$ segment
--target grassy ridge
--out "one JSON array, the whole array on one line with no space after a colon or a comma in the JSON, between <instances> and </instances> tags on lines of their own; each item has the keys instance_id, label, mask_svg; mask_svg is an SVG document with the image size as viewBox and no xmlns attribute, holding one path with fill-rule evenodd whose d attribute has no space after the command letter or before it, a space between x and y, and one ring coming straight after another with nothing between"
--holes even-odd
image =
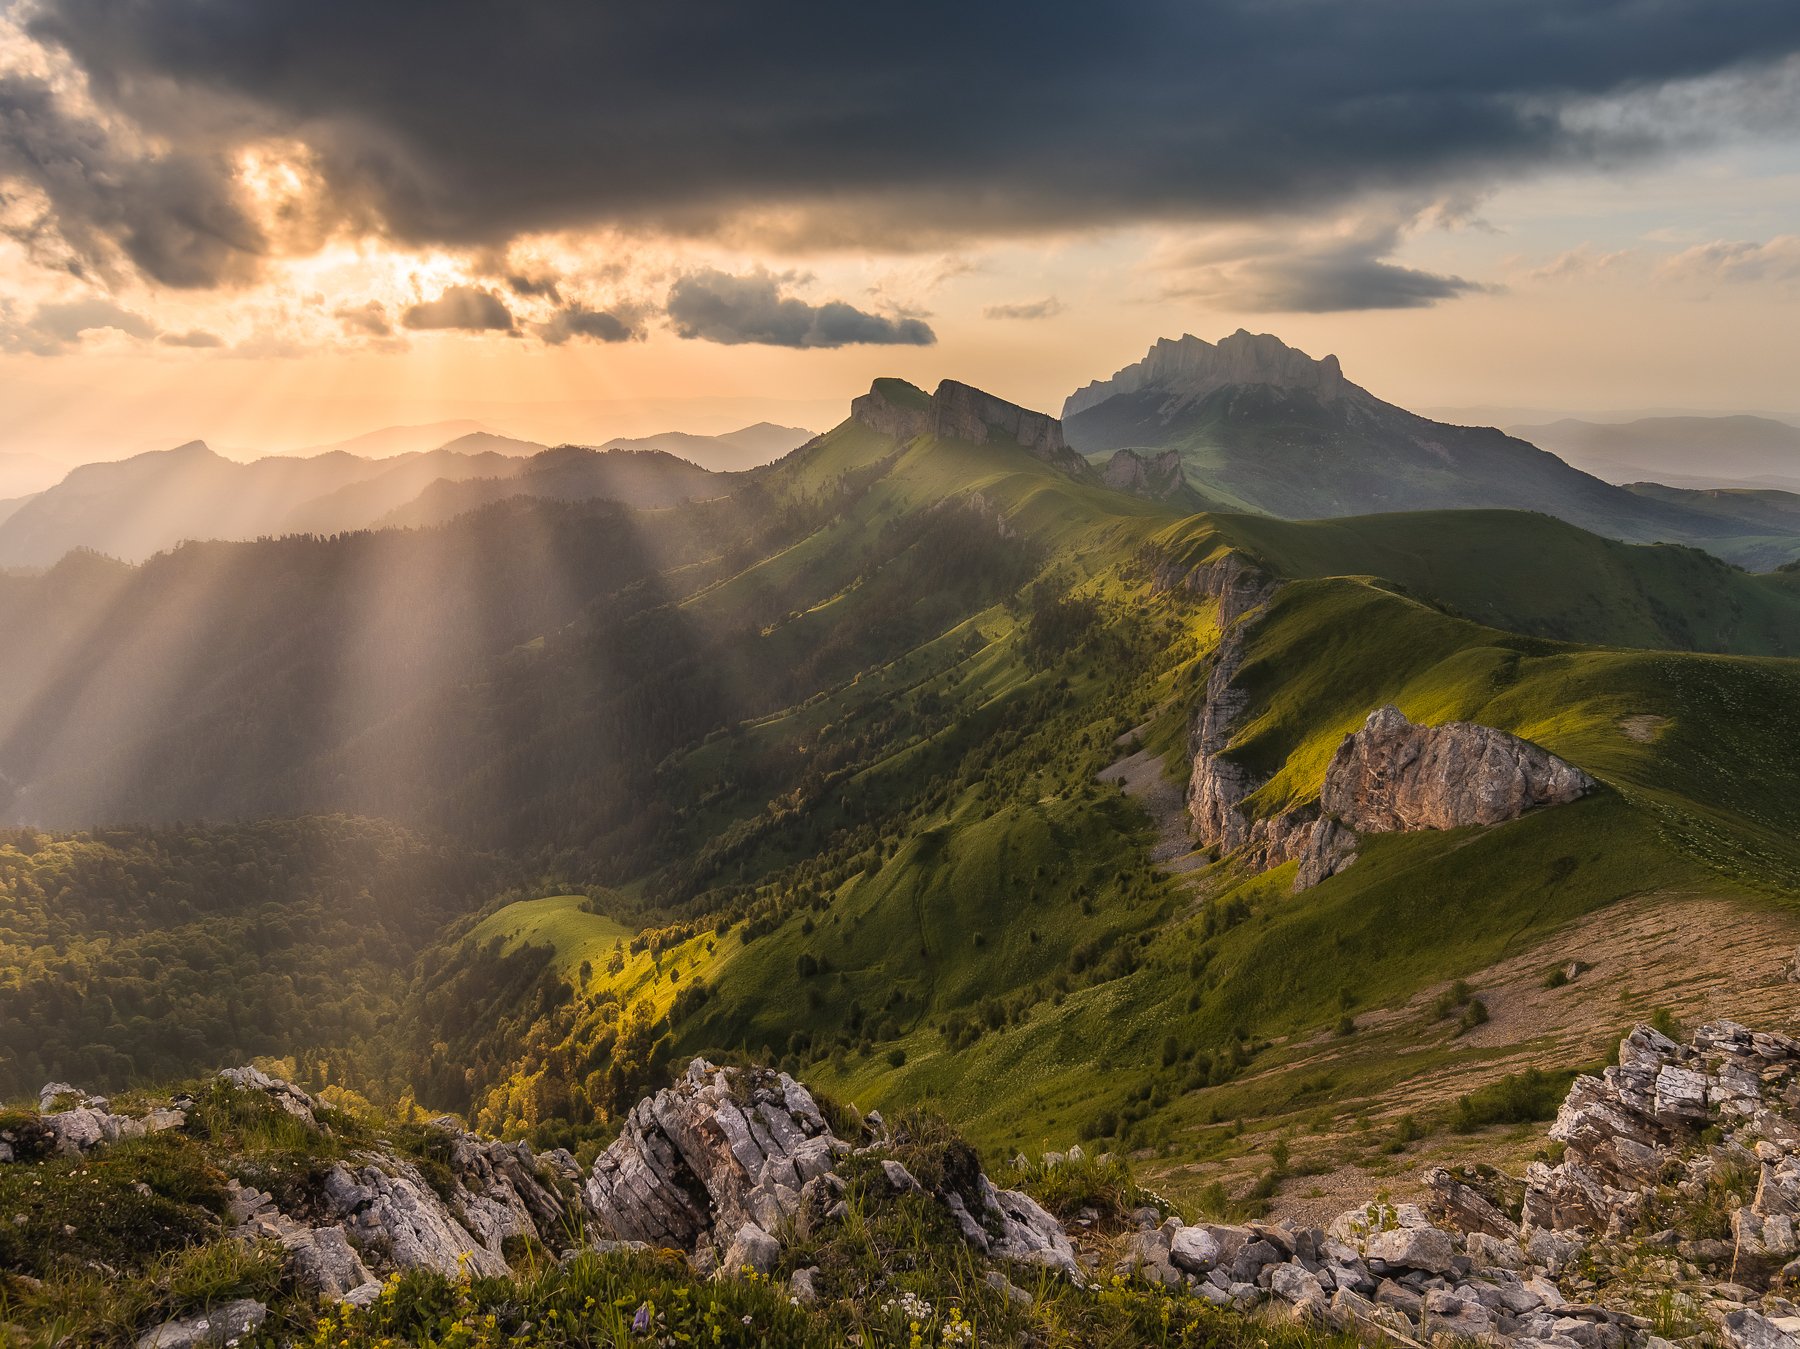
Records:
<instances>
[{"instance_id":1,"label":"grassy ridge","mask_svg":"<svg viewBox=\"0 0 1800 1349\"><path fill-rule=\"evenodd\" d=\"M1176 557L1199 559L1223 543L1255 558L1276 575L1291 579L1349 576L1374 577L1474 620L1497 628L1591 644L1789 656L1800 654L1800 580L1790 573L1750 574L1697 549L1676 545L1627 544L1600 537L1549 516L1513 510L1414 512L1317 521L1288 521L1249 515L1194 517L1160 534L1157 545Z\"/></svg>"}]
</instances>

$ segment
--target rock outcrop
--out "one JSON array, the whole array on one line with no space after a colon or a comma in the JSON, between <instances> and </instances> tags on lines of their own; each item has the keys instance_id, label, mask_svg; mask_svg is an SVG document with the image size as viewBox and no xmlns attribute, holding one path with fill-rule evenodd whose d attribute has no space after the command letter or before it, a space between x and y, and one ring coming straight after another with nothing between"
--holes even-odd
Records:
<instances>
[{"instance_id":1,"label":"rock outcrop","mask_svg":"<svg viewBox=\"0 0 1800 1349\"><path fill-rule=\"evenodd\" d=\"M613 1237L689 1250L699 1264L731 1272L745 1266L765 1274L780 1255L782 1234L792 1226L834 1218L847 1184L838 1171L852 1157L873 1161L894 1193L920 1192L923 1188L898 1160L881 1156L888 1142L878 1134L858 1144L836 1137L807 1089L785 1074L762 1069L721 1069L696 1058L679 1082L634 1106L619 1139L597 1158L584 1191L591 1211ZM1057 1221L1026 1194L996 1188L967 1152L960 1167L946 1167L945 1185L935 1193L968 1243L986 1256L1036 1263L1081 1278L1072 1247Z\"/></svg>"},{"instance_id":2,"label":"rock outcrop","mask_svg":"<svg viewBox=\"0 0 1800 1349\"><path fill-rule=\"evenodd\" d=\"M1297 861L1294 890L1305 890L1354 863L1363 834L1494 824L1517 818L1533 808L1572 801L1594 789L1595 782L1575 766L1507 732L1473 723L1417 726L1391 705L1377 709L1341 743L1327 769L1318 799L1272 816L1252 817L1243 804L1270 779L1230 754L1232 742L1249 697L1237 683L1246 643L1258 615L1278 591L1278 583L1237 553L1226 551L1193 565L1166 558L1152 564L1153 586L1218 602L1221 636L1209 671L1204 699L1191 719L1187 749L1192 764L1186 796L1193 837L1199 845L1237 856L1255 871Z\"/></svg>"},{"instance_id":3,"label":"rock outcrop","mask_svg":"<svg viewBox=\"0 0 1800 1349\"><path fill-rule=\"evenodd\" d=\"M1463 721L1425 727L1413 723L1390 704L1371 713L1362 728L1342 741L1327 770L1320 798L1321 809L1353 831L1382 833L1493 824L1515 819L1534 807L1571 802L1594 788L1593 780L1569 763L1528 742L1493 728Z\"/></svg>"},{"instance_id":4,"label":"rock outcrop","mask_svg":"<svg viewBox=\"0 0 1800 1349\"><path fill-rule=\"evenodd\" d=\"M234 1230L247 1239L279 1242L294 1277L329 1297L354 1301L376 1290L380 1274L423 1268L449 1275L503 1275L509 1268L507 1242L517 1238L556 1250L585 1219L579 1197L580 1170L566 1151L536 1157L527 1145L479 1138L446 1117L430 1125L443 1141L431 1150L443 1159L447 1176L436 1189L417 1160L382 1145L358 1151L324 1169L280 1202L272 1193L233 1180L230 1185L230 1218ZM84 1104L42 1117L61 1150L89 1150L157 1128L181 1127L194 1103L188 1099L130 1121L98 1112L89 1097ZM217 1079L230 1090L260 1099L318 1135L323 1146L332 1132L321 1103L303 1090L251 1067L221 1071ZM83 1114L100 1116L97 1126Z\"/></svg>"},{"instance_id":5,"label":"rock outcrop","mask_svg":"<svg viewBox=\"0 0 1800 1349\"><path fill-rule=\"evenodd\" d=\"M905 381L891 378L878 378L873 383L869 392L851 401L851 419L880 434L905 443L932 430L932 409L930 395Z\"/></svg>"},{"instance_id":6,"label":"rock outcrop","mask_svg":"<svg viewBox=\"0 0 1800 1349\"><path fill-rule=\"evenodd\" d=\"M723 1071L696 1058L680 1082L640 1102L630 1113L619 1138L597 1158L584 1190L591 1209L616 1238L692 1250L703 1239L757 1241L743 1231L751 1225L767 1236L800 1211L802 1189L830 1173L835 1158L851 1148L832 1134L811 1095L789 1076L756 1070Z\"/></svg>"},{"instance_id":7,"label":"rock outcrop","mask_svg":"<svg viewBox=\"0 0 1800 1349\"><path fill-rule=\"evenodd\" d=\"M1800 1215L1800 1042L1787 1036L1754 1032L1733 1022L1717 1022L1698 1028L1689 1044L1679 1044L1647 1026L1639 1026L1622 1044L1617 1065L1574 1082L1549 1135L1565 1147L1557 1164L1536 1163L1527 1171L1523 1211L1527 1225L1551 1231L1575 1230L1616 1235L1641 1227L1665 1200L1688 1207L1723 1189L1741 1201L1729 1206L1733 1271L1740 1277L1768 1273L1800 1257L1795 1215ZM1710 1130L1718 1139L1701 1147L1701 1136Z\"/></svg>"},{"instance_id":8,"label":"rock outcrop","mask_svg":"<svg viewBox=\"0 0 1800 1349\"><path fill-rule=\"evenodd\" d=\"M1232 385L1267 385L1308 391L1327 403L1356 388L1345 379L1336 356L1316 360L1269 334L1253 334L1241 329L1215 344L1189 334L1177 339L1158 339L1143 359L1117 371L1110 379L1091 382L1066 398L1062 418L1071 418L1114 397L1150 390L1163 397L1172 408Z\"/></svg>"},{"instance_id":9,"label":"rock outcrop","mask_svg":"<svg viewBox=\"0 0 1800 1349\"><path fill-rule=\"evenodd\" d=\"M1219 606L1218 624L1224 633L1240 619L1269 601L1278 590L1278 582L1255 563L1236 551L1217 551L1199 563L1189 563L1173 558L1153 558L1151 565L1153 591L1159 592L1179 591L1204 600L1215 600Z\"/></svg>"},{"instance_id":10,"label":"rock outcrop","mask_svg":"<svg viewBox=\"0 0 1800 1349\"><path fill-rule=\"evenodd\" d=\"M1102 472L1102 481L1107 487L1153 501L1167 501L1183 495L1188 486L1183 471L1179 451L1169 450L1158 453L1146 453L1127 448L1116 451L1107 462Z\"/></svg>"},{"instance_id":11,"label":"rock outcrop","mask_svg":"<svg viewBox=\"0 0 1800 1349\"><path fill-rule=\"evenodd\" d=\"M1117 1272L1179 1288L1228 1306L1284 1305L1305 1321L1409 1346L1446 1341L1569 1349L1672 1349L1647 1313L1687 1327L1680 1343L1738 1349L1796 1349L1800 1310L1788 1297L1800 1276L1792 1222L1800 1209L1800 1041L1720 1021L1699 1028L1685 1045L1640 1025L1622 1043L1617 1067L1574 1083L1550 1136L1566 1148L1558 1164L1534 1163L1522 1182L1484 1167L1432 1171L1427 1206L1373 1200L1319 1229L1283 1222L1240 1225L1147 1220L1128 1240ZM1709 1239L1692 1229L1721 1223L1728 1216L1732 1240Z\"/></svg>"},{"instance_id":12,"label":"rock outcrop","mask_svg":"<svg viewBox=\"0 0 1800 1349\"><path fill-rule=\"evenodd\" d=\"M1019 446L1034 457L1076 477L1090 480L1096 475L1090 465L1065 443L1060 421L1044 413L1029 410L958 381L944 379L929 398L918 388L899 380L878 379L867 394L852 401L851 417L881 434L903 441L927 434L974 444L1007 443Z\"/></svg>"}]
</instances>

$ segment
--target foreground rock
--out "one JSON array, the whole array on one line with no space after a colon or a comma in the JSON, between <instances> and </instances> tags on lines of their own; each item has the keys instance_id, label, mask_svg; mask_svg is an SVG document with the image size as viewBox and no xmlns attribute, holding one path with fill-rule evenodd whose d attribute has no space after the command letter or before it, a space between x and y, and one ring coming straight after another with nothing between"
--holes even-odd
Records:
<instances>
[{"instance_id":1,"label":"foreground rock","mask_svg":"<svg viewBox=\"0 0 1800 1349\"><path fill-rule=\"evenodd\" d=\"M328 1299L359 1304L375 1297L389 1273L426 1269L449 1277L505 1275L525 1253L567 1255L582 1246L680 1249L704 1273L771 1272L792 1236L818 1233L847 1217L846 1193L860 1183L864 1202L930 1201L969 1247L990 1260L1040 1265L1081 1281L1085 1275L1060 1224L1028 1195L995 1187L965 1143L938 1140L928 1146L888 1134L876 1114L851 1139L839 1138L807 1088L786 1075L755 1068L718 1068L696 1059L675 1085L639 1102L587 1175L563 1149L538 1155L524 1143L484 1139L444 1116L399 1144L378 1140L346 1146L346 1138L367 1138L309 1093L253 1068L226 1069L205 1091L140 1115L113 1114L108 1102L60 1082L44 1088L46 1113L8 1129L3 1163L31 1164L59 1153L81 1155L160 1129L204 1124L220 1108L236 1121L257 1117L318 1142L296 1147L292 1166L248 1165L227 1181L226 1234L280 1247L291 1284ZM234 1305L204 1317L188 1317L148 1331L144 1341L167 1347L226 1342L220 1329L250 1310ZM929 1153L935 1182L927 1188L903 1160Z\"/></svg>"},{"instance_id":2,"label":"foreground rock","mask_svg":"<svg viewBox=\"0 0 1800 1349\"><path fill-rule=\"evenodd\" d=\"M386 1273L426 1268L446 1275L507 1273L513 1242L555 1249L588 1218L580 1199L580 1170L566 1151L536 1157L527 1145L478 1138L447 1117L431 1125L439 1140L428 1149L444 1168L435 1187L423 1169L423 1158L404 1156L386 1143L351 1152L327 1166L306 1168L284 1186L284 1198L230 1179L228 1229L246 1240L278 1243L295 1281L333 1299L358 1300L359 1290L373 1291ZM29 1127L10 1129L0 1162L24 1161L53 1154L86 1155L126 1139L186 1126L197 1103L187 1096L137 1115L115 1114L105 1099L87 1095L63 1082L45 1086L39 1105L50 1108ZM307 1092L252 1067L223 1070L215 1087L261 1103L274 1117L286 1117L319 1140L320 1155L335 1155L329 1111ZM164 1345L207 1343L208 1328L184 1322L158 1328Z\"/></svg>"},{"instance_id":3,"label":"foreground rock","mask_svg":"<svg viewBox=\"0 0 1800 1349\"><path fill-rule=\"evenodd\" d=\"M1800 1212L1800 1041L1721 1022L1700 1027L1685 1046L1641 1025L1622 1044L1618 1063L1599 1078L1577 1078L1549 1136L1565 1148L1557 1164L1535 1163L1522 1181L1484 1168L1432 1172L1429 1206L1372 1202L1319 1229L1280 1224L1167 1223L1135 1233L1118 1270L1244 1309L1266 1302L1286 1306L1306 1320L1410 1345L1443 1338L1569 1349L1665 1349L1668 1333L1698 1349L1796 1349L1800 1310L1787 1296L1800 1280L1793 1221Z\"/></svg>"},{"instance_id":4,"label":"foreground rock","mask_svg":"<svg viewBox=\"0 0 1800 1349\"><path fill-rule=\"evenodd\" d=\"M196 1349L200 1346L228 1346L255 1332L267 1318L268 1310L263 1303L249 1299L240 1299L223 1304L204 1313L163 1323L139 1337L135 1349Z\"/></svg>"},{"instance_id":5,"label":"foreground rock","mask_svg":"<svg viewBox=\"0 0 1800 1349\"><path fill-rule=\"evenodd\" d=\"M780 1233L836 1219L846 1184L839 1168L852 1157L869 1157L895 1194L923 1192L921 1184L894 1157L880 1157L891 1141L877 1130L854 1142L835 1136L809 1091L785 1074L762 1069L721 1069L696 1058L680 1081L634 1107L619 1138L596 1161L584 1190L590 1211L615 1238L687 1249L700 1267L768 1273L781 1253ZM1023 1193L1000 1190L982 1173L972 1151L962 1148L933 1197L945 1207L965 1240L985 1256L1039 1264L1081 1278L1073 1247L1055 1219Z\"/></svg>"}]
</instances>

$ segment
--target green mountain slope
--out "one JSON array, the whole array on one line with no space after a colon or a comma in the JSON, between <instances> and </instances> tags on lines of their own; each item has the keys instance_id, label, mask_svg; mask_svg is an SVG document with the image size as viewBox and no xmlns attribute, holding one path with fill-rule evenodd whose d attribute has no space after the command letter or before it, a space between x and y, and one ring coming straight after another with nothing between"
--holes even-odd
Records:
<instances>
[{"instance_id":1,"label":"green mountain slope","mask_svg":"<svg viewBox=\"0 0 1800 1349\"><path fill-rule=\"evenodd\" d=\"M1394 588L1496 628L1593 644L1784 656L1800 653L1800 578L1793 573L1749 574L1691 547L1630 545L1599 537L1549 516L1501 511L1417 512L1304 522L1240 515L1199 516L1169 530L1157 542L1172 561L1192 563L1222 546L1241 551L1274 575L1294 579L1349 575L1377 577Z\"/></svg>"},{"instance_id":2,"label":"green mountain slope","mask_svg":"<svg viewBox=\"0 0 1800 1349\"><path fill-rule=\"evenodd\" d=\"M546 1143L591 1144L683 1053L776 1058L865 1108L939 1100L991 1145L1065 1144L1080 1135L1189 1158L1247 1154L1270 1129L1351 1132L1393 1092L1452 1069L1486 1081L1552 1055L1551 1036L1496 1002L1480 1033L1407 1009L1443 983L1548 949L1588 916L1651 898L1775 915L1800 885L1800 668L1791 577L1752 577L1690 549L1618 545L1543 516L1483 510L1295 523L1252 515L1193 516L1107 487L1064 455L1053 425L1007 405L883 380L846 423L751 476L731 498L661 510L511 501L432 530L182 551L135 570L93 560L0 585L0 612L44 634L28 655L0 651L12 721L0 743L16 810L109 811L163 818L311 810L376 811L496 852L492 899L455 895L440 910L392 1025L373 1041L326 1039L337 1080L375 1097L416 1099ZM1237 685L1246 700L1229 753L1269 776L1248 807L1267 814L1313 798L1340 737L1387 701L1423 722L1471 718L1535 740L1601 781L1593 797L1487 829L1372 838L1349 870L1295 896L1290 868L1252 876L1234 859L1163 856L1187 770L1186 743L1220 637L1218 606L1168 581L1229 552L1281 584L1246 636ZM245 905L280 892L254 870L242 879ZM1594 1010L1561 1014L1611 1033Z\"/></svg>"}]
</instances>

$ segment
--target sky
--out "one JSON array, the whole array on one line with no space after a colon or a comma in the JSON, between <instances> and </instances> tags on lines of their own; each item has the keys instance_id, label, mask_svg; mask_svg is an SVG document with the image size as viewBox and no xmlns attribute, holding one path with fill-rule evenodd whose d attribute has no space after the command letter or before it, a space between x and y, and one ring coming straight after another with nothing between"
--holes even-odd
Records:
<instances>
[{"instance_id":1,"label":"sky","mask_svg":"<svg viewBox=\"0 0 1800 1349\"><path fill-rule=\"evenodd\" d=\"M230 453L292 452L388 425L466 418L531 439L588 441L674 429L716 432L761 419L823 430L876 375L959 379L1052 412L1074 388L1138 358L1156 337L1253 330L1341 359L1350 378L1403 405L1530 421L1543 412L1757 411L1800 418L1800 6L1789 0L1183 0L878 7L684 0L652 5L556 0L0 0L0 453L97 460L201 438Z\"/></svg>"}]
</instances>

